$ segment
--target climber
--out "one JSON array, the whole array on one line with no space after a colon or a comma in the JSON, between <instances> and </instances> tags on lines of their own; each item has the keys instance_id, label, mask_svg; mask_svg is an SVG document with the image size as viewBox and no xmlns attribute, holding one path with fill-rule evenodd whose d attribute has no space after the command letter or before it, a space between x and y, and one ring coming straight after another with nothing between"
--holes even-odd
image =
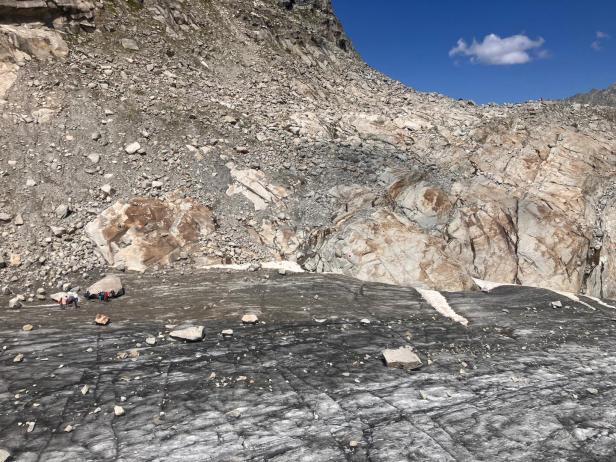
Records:
<instances>
[{"instance_id":1,"label":"climber","mask_svg":"<svg viewBox=\"0 0 616 462\"><path fill-rule=\"evenodd\" d=\"M77 295L69 293L65 298L65 305L67 306L72 304L73 306L74 304L74 308L79 308L78 304L79 298Z\"/></svg>"}]
</instances>

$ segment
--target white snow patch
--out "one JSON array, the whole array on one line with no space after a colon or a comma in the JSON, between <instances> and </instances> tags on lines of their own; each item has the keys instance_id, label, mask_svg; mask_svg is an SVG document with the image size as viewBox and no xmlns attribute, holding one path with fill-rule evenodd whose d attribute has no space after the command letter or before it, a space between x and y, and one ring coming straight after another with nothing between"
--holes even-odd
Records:
<instances>
[{"instance_id":1,"label":"white snow patch","mask_svg":"<svg viewBox=\"0 0 616 462\"><path fill-rule=\"evenodd\" d=\"M264 269L277 270L282 269L286 271L298 273L306 272L298 263L290 261L271 261L269 262L262 262L260 266ZM243 264L226 264L206 265L201 268L205 269L218 269L227 270L246 271L250 269L251 265L252 264L247 263Z\"/></svg>"},{"instance_id":2,"label":"white snow patch","mask_svg":"<svg viewBox=\"0 0 616 462\"><path fill-rule=\"evenodd\" d=\"M206 265L201 268L206 269L217 269L230 270L245 271L249 269L250 268L250 264L248 263L244 263L246 264L224 264Z\"/></svg>"},{"instance_id":3,"label":"white snow patch","mask_svg":"<svg viewBox=\"0 0 616 462\"><path fill-rule=\"evenodd\" d=\"M297 263L290 261L271 261L262 263L262 268L267 269L273 269L277 270L282 269L291 272L302 273L306 271Z\"/></svg>"},{"instance_id":4,"label":"white snow patch","mask_svg":"<svg viewBox=\"0 0 616 462\"><path fill-rule=\"evenodd\" d=\"M497 282L478 279L477 278L473 278L473 279L475 283L482 291L487 292L488 292L498 287L503 286L515 286L515 284Z\"/></svg>"},{"instance_id":5,"label":"white snow patch","mask_svg":"<svg viewBox=\"0 0 616 462\"><path fill-rule=\"evenodd\" d=\"M425 300L437 311L444 316L467 327L469 321L465 318L457 314L451 307L444 296L440 292L432 290L416 288L416 289Z\"/></svg>"},{"instance_id":6,"label":"white snow patch","mask_svg":"<svg viewBox=\"0 0 616 462\"><path fill-rule=\"evenodd\" d=\"M585 297L590 299L599 304L603 306L608 307L612 309L616 309L616 307L612 305L606 303L601 300L601 299L594 297L586 295L585 296Z\"/></svg>"}]
</instances>

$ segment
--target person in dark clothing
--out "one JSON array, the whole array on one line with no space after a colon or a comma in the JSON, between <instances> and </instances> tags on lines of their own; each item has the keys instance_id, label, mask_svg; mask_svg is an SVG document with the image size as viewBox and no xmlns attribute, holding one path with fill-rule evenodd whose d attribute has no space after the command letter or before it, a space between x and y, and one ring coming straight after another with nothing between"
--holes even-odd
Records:
<instances>
[{"instance_id":1,"label":"person in dark clothing","mask_svg":"<svg viewBox=\"0 0 616 462\"><path fill-rule=\"evenodd\" d=\"M73 295L68 295L66 301L66 305L68 306L72 304L74 305L74 308L79 308L78 303L78 297Z\"/></svg>"}]
</instances>

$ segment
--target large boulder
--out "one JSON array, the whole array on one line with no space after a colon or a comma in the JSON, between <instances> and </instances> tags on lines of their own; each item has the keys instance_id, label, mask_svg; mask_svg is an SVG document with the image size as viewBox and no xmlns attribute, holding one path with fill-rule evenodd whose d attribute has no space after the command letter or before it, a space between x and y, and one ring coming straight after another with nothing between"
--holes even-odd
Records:
<instances>
[{"instance_id":1,"label":"large boulder","mask_svg":"<svg viewBox=\"0 0 616 462\"><path fill-rule=\"evenodd\" d=\"M25 301L25 297L21 295L18 295L9 300L8 308L13 309L18 309L22 307L23 305L22 301Z\"/></svg>"},{"instance_id":2,"label":"large boulder","mask_svg":"<svg viewBox=\"0 0 616 462\"><path fill-rule=\"evenodd\" d=\"M50 299L56 302L56 303L60 303L62 299L65 299L69 297L74 297L78 299L79 301L79 297L77 293L73 292L71 292L61 291L50 295Z\"/></svg>"},{"instance_id":3,"label":"large boulder","mask_svg":"<svg viewBox=\"0 0 616 462\"><path fill-rule=\"evenodd\" d=\"M120 278L114 275L108 275L92 285L87 289L87 293L93 296L101 292L114 293L116 297L124 294L125 293L123 285Z\"/></svg>"},{"instance_id":4,"label":"large boulder","mask_svg":"<svg viewBox=\"0 0 616 462\"><path fill-rule=\"evenodd\" d=\"M86 233L96 245L98 250L110 266L135 271L144 271L148 266L168 264L176 259L182 251L188 252L203 238L215 230L215 226L211 210L194 199L168 196L162 199L137 197L127 202L119 201L99 215L96 219L86 226Z\"/></svg>"}]
</instances>

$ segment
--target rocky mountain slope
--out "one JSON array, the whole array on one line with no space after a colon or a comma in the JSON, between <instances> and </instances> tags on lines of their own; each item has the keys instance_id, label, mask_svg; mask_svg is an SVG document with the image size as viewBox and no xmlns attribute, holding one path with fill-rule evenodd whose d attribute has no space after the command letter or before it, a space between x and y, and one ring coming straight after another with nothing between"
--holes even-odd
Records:
<instances>
[{"instance_id":1,"label":"rocky mountain slope","mask_svg":"<svg viewBox=\"0 0 616 462\"><path fill-rule=\"evenodd\" d=\"M475 289L474 278L539 286L606 297L616 295L616 198L612 184L616 168L616 110L557 102L481 107L435 94L418 93L369 68L353 50L327 0L264 0L104 2L98 4L68 0L62 6L18 0L0 0L4 24L0 25L0 231L0 278L5 284L24 285L38 281L53 284L111 266L122 270L159 271L170 265L184 270L222 263L253 263L275 260L294 261L311 271L333 271L372 281L455 290Z\"/></svg>"},{"instance_id":2,"label":"rocky mountain slope","mask_svg":"<svg viewBox=\"0 0 616 462\"><path fill-rule=\"evenodd\" d=\"M588 104L606 106L616 107L616 83L615 83L604 89L594 89L588 92L575 95L567 100L584 104Z\"/></svg>"}]
</instances>

